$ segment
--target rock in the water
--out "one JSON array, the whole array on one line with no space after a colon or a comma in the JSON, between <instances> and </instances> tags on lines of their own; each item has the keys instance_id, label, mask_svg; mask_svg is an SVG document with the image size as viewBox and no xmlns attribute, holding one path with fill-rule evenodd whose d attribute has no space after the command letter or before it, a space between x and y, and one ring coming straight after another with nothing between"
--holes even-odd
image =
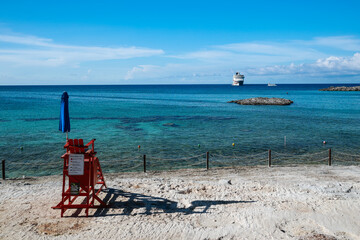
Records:
<instances>
[{"instance_id":1,"label":"rock in the water","mask_svg":"<svg viewBox=\"0 0 360 240\"><path fill-rule=\"evenodd\" d=\"M163 126L173 127L177 127L178 125L174 123L164 123Z\"/></svg>"},{"instance_id":2,"label":"rock in the water","mask_svg":"<svg viewBox=\"0 0 360 240\"><path fill-rule=\"evenodd\" d=\"M360 86L356 86L350 87L342 86L336 87L332 86L328 88L321 89L318 91L360 91Z\"/></svg>"},{"instance_id":3,"label":"rock in the water","mask_svg":"<svg viewBox=\"0 0 360 240\"><path fill-rule=\"evenodd\" d=\"M257 97L255 98L243 99L230 101L227 103L236 103L242 105L289 105L293 103L291 100L282 98L271 98L261 97Z\"/></svg>"}]
</instances>

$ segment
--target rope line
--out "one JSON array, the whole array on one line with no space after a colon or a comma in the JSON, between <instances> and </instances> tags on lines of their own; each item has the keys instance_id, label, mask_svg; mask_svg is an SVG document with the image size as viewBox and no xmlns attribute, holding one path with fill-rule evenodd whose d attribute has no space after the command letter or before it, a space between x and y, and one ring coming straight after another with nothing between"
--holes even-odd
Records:
<instances>
[{"instance_id":1,"label":"rope line","mask_svg":"<svg viewBox=\"0 0 360 240\"><path fill-rule=\"evenodd\" d=\"M360 155L356 155L339 152L337 152L333 155L342 155L356 158L360 158Z\"/></svg>"},{"instance_id":2,"label":"rope line","mask_svg":"<svg viewBox=\"0 0 360 240\"><path fill-rule=\"evenodd\" d=\"M354 162L360 161L360 157L359 159L351 159L351 160L335 157L333 157L333 160L341 162L352 162L356 161Z\"/></svg>"},{"instance_id":3,"label":"rope line","mask_svg":"<svg viewBox=\"0 0 360 240\"><path fill-rule=\"evenodd\" d=\"M199 155L194 156L183 158L172 158L166 159L158 158L150 157L147 159L152 160L168 161L175 161L184 160L188 160L201 157L201 156L205 158L205 154L201 154Z\"/></svg>"},{"instance_id":4,"label":"rope line","mask_svg":"<svg viewBox=\"0 0 360 240\"><path fill-rule=\"evenodd\" d=\"M328 151L322 151L324 152L314 153L310 153L295 155L297 157L302 157L313 156L321 154L323 154ZM274 156L279 156L294 157L294 155L292 155L289 153L279 153L274 151L274 152L271 153L275 153L271 155Z\"/></svg>"},{"instance_id":5,"label":"rope line","mask_svg":"<svg viewBox=\"0 0 360 240\"><path fill-rule=\"evenodd\" d=\"M194 163L187 166L198 166L204 164L204 162L196 162L198 163Z\"/></svg>"},{"instance_id":6,"label":"rope line","mask_svg":"<svg viewBox=\"0 0 360 240\"><path fill-rule=\"evenodd\" d=\"M10 165L10 166L15 165L29 165L40 166L38 165L42 166L45 165L50 166L55 165L59 165L63 166L63 162L59 162L43 163L27 163L11 162L6 163Z\"/></svg>"},{"instance_id":7,"label":"rope line","mask_svg":"<svg viewBox=\"0 0 360 240\"><path fill-rule=\"evenodd\" d=\"M232 155L224 155L216 153L209 153L210 166L224 166L251 165L258 165L265 164L268 159L268 151L244 155L235 153ZM147 161L147 166L154 168L168 169L177 168L206 166L205 158L206 154L202 153L203 154L180 158L160 158L148 156ZM329 150L324 150L322 151L313 153L297 154L284 153L272 151L272 165L280 165L297 163L323 163L329 160L328 156L324 156ZM39 159L41 162L29 162L29 156L21 154L20 158L18 158L16 162L7 160L6 165L11 171L17 172L14 168L20 169L27 168L31 169L39 167L39 171L46 171L47 166L49 169L57 167L62 170L63 165L63 161L48 162L44 159ZM142 159L143 155L138 155L140 156L129 157L121 159L115 159L101 162L106 166L117 164L114 167L127 171L141 168L143 165ZM333 152L332 161L335 162L351 163L360 161L360 155L340 152ZM163 164L164 161L174 162L176 164L168 166ZM22 159L27 162L22 163ZM34 158L38 155L33 155ZM12 158L16 158L14 155Z\"/></svg>"},{"instance_id":8,"label":"rope line","mask_svg":"<svg viewBox=\"0 0 360 240\"><path fill-rule=\"evenodd\" d=\"M128 167L127 170L130 170L141 167L142 165L143 167L143 164L139 164L137 165L132 167Z\"/></svg>"},{"instance_id":9,"label":"rope line","mask_svg":"<svg viewBox=\"0 0 360 240\"><path fill-rule=\"evenodd\" d=\"M135 160L139 161L143 159L141 158L130 158L126 159L113 160L109 161L103 161L104 164L118 163L125 162L123 163L130 162L135 161Z\"/></svg>"},{"instance_id":10,"label":"rope line","mask_svg":"<svg viewBox=\"0 0 360 240\"><path fill-rule=\"evenodd\" d=\"M267 151L263 152L254 154L242 155L235 155L229 156L217 154L216 153L214 154L209 154L213 157L217 157L226 158L230 159L228 158L234 159L232 158L237 158L239 159L245 157L254 157L262 155L268 153Z\"/></svg>"},{"instance_id":11,"label":"rope line","mask_svg":"<svg viewBox=\"0 0 360 240\"><path fill-rule=\"evenodd\" d=\"M322 159L313 161L311 162L318 163L322 163L328 161L329 158L324 158Z\"/></svg>"}]
</instances>

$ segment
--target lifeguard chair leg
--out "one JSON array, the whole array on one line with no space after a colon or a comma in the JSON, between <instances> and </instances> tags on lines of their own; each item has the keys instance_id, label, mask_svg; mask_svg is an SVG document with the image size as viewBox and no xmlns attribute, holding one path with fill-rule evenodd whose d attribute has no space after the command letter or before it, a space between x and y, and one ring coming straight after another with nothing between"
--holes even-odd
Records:
<instances>
[{"instance_id":1,"label":"lifeguard chair leg","mask_svg":"<svg viewBox=\"0 0 360 240\"><path fill-rule=\"evenodd\" d=\"M62 205L64 205L64 201L66 200L64 197L65 188L66 180L66 174L63 174L63 178L62 193L62 200L55 206L51 208L55 209L59 209L61 208L62 210ZM63 169L63 173L65 173L66 163L65 158L64 160ZM63 215L63 211L61 211L61 215Z\"/></svg>"},{"instance_id":2,"label":"lifeguard chair leg","mask_svg":"<svg viewBox=\"0 0 360 240\"><path fill-rule=\"evenodd\" d=\"M89 202L90 194L88 194L88 196L86 198L87 203L86 206L87 204L85 212L86 213L86 217L88 217L89 207Z\"/></svg>"},{"instance_id":3,"label":"lifeguard chair leg","mask_svg":"<svg viewBox=\"0 0 360 240\"><path fill-rule=\"evenodd\" d=\"M98 181L97 184L101 184L107 188L107 187L102 171L100 163L97 157L96 160L98 162L97 167L98 165L97 173L99 177L97 178L101 180L102 181ZM100 190L102 187L101 185Z\"/></svg>"},{"instance_id":4,"label":"lifeguard chair leg","mask_svg":"<svg viewBox=\"0 0 360 240\"><path fill-rule=\"evenodd\" d=\"M90 204L89 206L90 202L91 193L92 189L91 185L92 179L91 181L92 176L93 162L90 157L88 167L88 175L89 173L88 178L87 189L86 204L86 208L85 213L86 211L86 217L88 217L88 215Z\"/></svg>"}]
</instances>

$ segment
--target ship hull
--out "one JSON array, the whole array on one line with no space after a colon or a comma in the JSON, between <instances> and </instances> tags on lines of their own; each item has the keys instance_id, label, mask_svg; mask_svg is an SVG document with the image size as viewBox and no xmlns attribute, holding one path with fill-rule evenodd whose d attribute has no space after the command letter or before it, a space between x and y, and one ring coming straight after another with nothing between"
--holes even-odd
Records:
<instances>
[{"instance_id":1,"label":"ship hull","mask_svg":"<svg viewBox=\"0 0 360 240\"><path fill-rule=\"evenodd\" d=\"M244 82L242 80L241 82L237 82L232 84L232 86L242 86Z\"/></svg>"}]
</instances>

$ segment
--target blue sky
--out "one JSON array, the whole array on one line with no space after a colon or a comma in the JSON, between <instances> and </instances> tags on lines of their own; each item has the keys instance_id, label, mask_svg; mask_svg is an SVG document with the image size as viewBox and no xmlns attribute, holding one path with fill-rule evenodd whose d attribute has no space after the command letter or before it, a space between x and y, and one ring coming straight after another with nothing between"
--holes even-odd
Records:
<instances>
[{"instance_id":1,"label":"blue sky","mask_svg":"<svg viewBox=\"0 0 360 240\"><path fill-rule=\"evenodd\" d=\"M245 83L360 83L360 1L354 1L170 1L32 1L14 1L0 2L0 85L29 84L212 84L223 84L230 83L234 72L239 71L245 74Z\"/></svg>"}]
</instances>

